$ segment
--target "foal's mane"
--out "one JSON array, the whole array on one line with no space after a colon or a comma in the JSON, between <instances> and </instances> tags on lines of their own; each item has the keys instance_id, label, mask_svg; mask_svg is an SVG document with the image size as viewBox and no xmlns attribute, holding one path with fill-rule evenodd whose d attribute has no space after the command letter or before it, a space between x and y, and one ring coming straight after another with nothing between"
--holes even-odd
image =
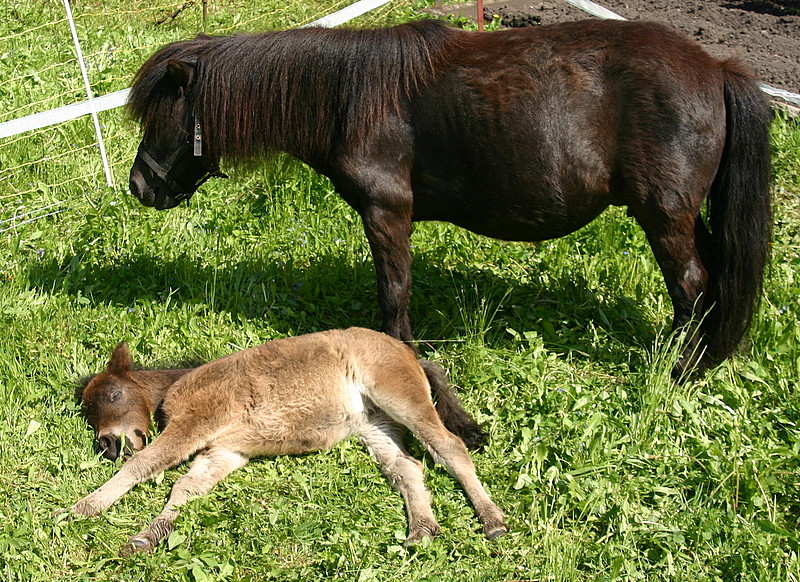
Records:
<instances>
[{"instance_id":1,"label":"foal's mane","mask_svg":"<svg viewBox=\"0 0 800 582\"><path fill-rule=\"evenodd\" d=\"M196 77L186 96L202 122L204 131L215 154L234 162L249 160L281 149L298 156L328 157L335 139L343 139L352 145L368 134L385 115L400 111L404 101L433 79L455 38L455 31L436 21L417 21L390 28L365 30L309 28L275 32L217 37L200 36L192 40L171 43L154 54L136 74L129 99L130 112L146 132L170 119L178 93L174 85L163 82L167 74L167 64L172 58L196 63Z\"/></svg>"}]
</instances>

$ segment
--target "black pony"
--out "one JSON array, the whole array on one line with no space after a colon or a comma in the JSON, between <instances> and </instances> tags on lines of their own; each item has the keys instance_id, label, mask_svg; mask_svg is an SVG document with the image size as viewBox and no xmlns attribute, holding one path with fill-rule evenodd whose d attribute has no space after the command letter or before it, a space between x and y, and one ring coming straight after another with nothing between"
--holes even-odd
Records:
<instances>
[{"instance_id":1,"label":"black pony","mask_svg":"<svg viewBox=\"0 0 800 582\"><path fill-rule=\"evenodd\" d=\"M340 195L361 215L376 267L384 331L407 342L413 339L408 313L411 278L410 234L413 220L445 220L484 235L507 240L534 241L564 236L589 223L610 205L624 205L643 228L663 274L674 309L673 327L687 326L689 336L680 365L716 363L732 354L747 332L760 295L771 230L769 123L772 114L755 82L738 62L717 60L677 32L655 23L588 20L535 28L483 33L467 32L426 20L378 30L302 29L261 34L209 37L173 43L156 52L137 73L130 96L130 109L143 128L143 139L131 171L130 190L143 204L165 210L190 197L207 177L219 174L219 161L248 162L282 149L329 177ZM707 225L700 211L707 201Z\"/></svg>"}]
</instances>

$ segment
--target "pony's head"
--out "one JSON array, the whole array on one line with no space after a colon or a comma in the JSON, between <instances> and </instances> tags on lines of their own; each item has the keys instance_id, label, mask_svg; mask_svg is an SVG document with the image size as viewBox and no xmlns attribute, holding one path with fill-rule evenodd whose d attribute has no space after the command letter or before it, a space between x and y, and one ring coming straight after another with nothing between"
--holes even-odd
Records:
<instances>
[{"instance_id":1,"label":"pony's head","mask_svg":"<svg viewBox=\"0 0 800 582\"><path fill-rule=\"evenodd\" d=\"M145 447L153 411L152 397L144 387L136 383L132 378L132 362L126 343L121 343L114 351L108 364L104 371L90 379L81 394L81 411L95 432L97 449L108 459L115 460L122 455L129 455Z\"/></svg>"},{"instance_id":2,"label":"pony's head","mask_svg":"<svg viewBox=\"0 0 800 582\"><path fill-rule=\"evenodd\" d=\"M175 207L183 200L188 199L211 176L223 176L219 170L219 160L203 141L202 122L196 114L193 99L194 86L197 75L197 62L190 58L162 58L164 54L158 53L142 67L135 79L129 104L132 112L142 125L143 137L130 173L130 192L143 204L160 210Z\"/></svg>"}]
</instances>

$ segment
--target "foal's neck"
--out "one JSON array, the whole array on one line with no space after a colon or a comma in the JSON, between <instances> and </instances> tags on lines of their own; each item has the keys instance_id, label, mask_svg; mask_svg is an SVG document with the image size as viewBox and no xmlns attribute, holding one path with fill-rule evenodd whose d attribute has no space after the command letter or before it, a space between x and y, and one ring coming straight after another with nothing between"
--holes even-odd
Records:
<instances>
[{"instance_id":1,"label":"foal's neck","mask_svg":"<svg viewBox=\"0 0 800 582\"><path fill-rule=\"evenodd\" d=\"M159 408L170 388L178 379L190 371L192 369L164 369L162 370L148 370L134 371L130 373L131 379L148 392L151 402L151 408L150 412L153 413Z\"/></svg>"}]
</instances>

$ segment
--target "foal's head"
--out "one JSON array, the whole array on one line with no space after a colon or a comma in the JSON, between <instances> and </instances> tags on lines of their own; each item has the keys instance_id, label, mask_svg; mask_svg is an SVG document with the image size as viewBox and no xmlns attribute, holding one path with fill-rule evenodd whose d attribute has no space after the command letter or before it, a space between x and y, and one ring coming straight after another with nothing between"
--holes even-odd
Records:
<instances>
[{"instance_id":1,"label":"foal's head","mask_svg":"<svg viewBox=\"0 0 800 582\"><path fill-rule=\"evenodd\" d=\"M121 343L114 351L106 369L91 379L82 391L81 400L81 409L88 422L95 432L97 449L108 459L115 460L122 455L129 455L145 446L152 414L154 413L152 397L146 388L134 381L132 373L132 362L126 343Z\"/></svg>"}]
</instances>

